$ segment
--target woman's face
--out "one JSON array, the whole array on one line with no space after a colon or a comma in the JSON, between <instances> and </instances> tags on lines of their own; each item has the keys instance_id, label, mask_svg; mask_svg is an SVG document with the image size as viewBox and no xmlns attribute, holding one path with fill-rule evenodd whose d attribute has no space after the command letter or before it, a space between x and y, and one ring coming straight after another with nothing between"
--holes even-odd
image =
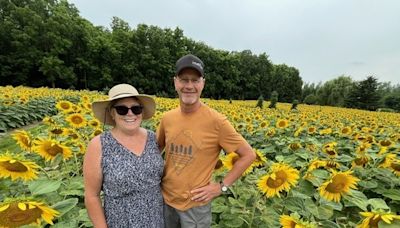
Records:
<instances>
[{"instance_id":1,"label":"woman's face","mask_svg":"<svg viewBox=\"0 0 400 228\"><path fill-rule=\"evenodd\" d=\"M141 124L142 118L142 107L138 100L134 98L125 98L118 100L111 108L111 114L115 121L115 126L116 128L120 128L122 130L135 130L139 128Z\"/></svg>"}]
</instances>

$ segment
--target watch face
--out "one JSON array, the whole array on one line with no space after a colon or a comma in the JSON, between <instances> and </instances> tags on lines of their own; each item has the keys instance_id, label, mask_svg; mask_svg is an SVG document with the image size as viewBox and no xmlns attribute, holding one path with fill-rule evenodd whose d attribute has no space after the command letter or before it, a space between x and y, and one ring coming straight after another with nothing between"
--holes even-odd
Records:
<instances>
[{"instance_id":1,"label":"watch face","mask_svg":"<svg viewBox=\"0 0 400 228\"><path fill-rule=\"evenodd\" d=\"M225 186L224 186L220 189L224 192L225 192L229 189Z\"/></svg>"}]
</instances>

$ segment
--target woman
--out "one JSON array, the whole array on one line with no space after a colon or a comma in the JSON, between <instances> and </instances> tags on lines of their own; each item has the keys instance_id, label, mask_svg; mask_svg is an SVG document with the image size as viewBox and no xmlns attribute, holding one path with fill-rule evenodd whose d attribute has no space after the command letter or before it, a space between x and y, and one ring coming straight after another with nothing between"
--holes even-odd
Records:
<instances>
[{"instance_id":1,"label":"woman","mask_svg":"<svg viewBox=\"0 0 400 228\"><path fill-rule=\"evenodd\" d=\"M83 168L85 191L85 204L90 218L96 228L109 227L163 227L163 201L160 186L164 163L157 145L154 132L145 129L140 126L143 119L148 119L152 117L155 111L155 101L150 96L139 94L133 86L126 84L119 84L110 89L108 100L93 102L92 107L95 117L105 124L112 125L112 129L93 138L90 142L84 159ZM100 195L101 189L104 194L104 208L102 204Z\"/></svg>"}]
</instances>

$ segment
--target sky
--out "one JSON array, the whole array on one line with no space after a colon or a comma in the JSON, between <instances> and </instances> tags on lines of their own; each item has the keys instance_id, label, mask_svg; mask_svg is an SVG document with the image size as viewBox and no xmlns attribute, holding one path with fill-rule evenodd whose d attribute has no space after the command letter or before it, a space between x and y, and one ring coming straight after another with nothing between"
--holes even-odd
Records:
<instances>
[{"instance_id":1,"label":"sky","mask_svg":"<svg viewBox=\"0 0 400 228\"><path fill-rule=\"evenodd\" d=\"M113 16L118 17L127 22L133 28L142 23L157 26L161 28L182 28L185 36L196 41L202 41L213 48L234 51L250 50L255 54L266 53L273 64L284 64L297 68L304 82L311 83L325 82L343 75L350 76L357 81L362 80L371 75L377 78L379 82L389 82L393 85L400 83L400 1L395 0L215 0L75 0L68 0L78 8L80 15L94 24L109 27Z\"/></svg>"}]
</instances>

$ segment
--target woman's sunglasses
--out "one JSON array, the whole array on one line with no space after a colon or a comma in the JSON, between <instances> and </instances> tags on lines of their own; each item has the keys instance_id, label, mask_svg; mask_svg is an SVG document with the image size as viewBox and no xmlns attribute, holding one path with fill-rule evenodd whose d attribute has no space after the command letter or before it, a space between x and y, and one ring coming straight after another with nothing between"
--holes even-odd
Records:
<instances>
[{"instance_id":1,"label":"woman's sunglasses","mask_svg":"<svg viewBox=\"0 0 400 228\"><path fill-rule=\"evenodd\" d=\"M120 115L127 115L127 114L130 108L130 110L131 110L133 114L137 115L141 114L143 110L143 106L138 105L134 105L136 106L133 106L129 108L125 106L113 106L114 109L115 107L116 112Z\"/></svg>"}]
</instances>

